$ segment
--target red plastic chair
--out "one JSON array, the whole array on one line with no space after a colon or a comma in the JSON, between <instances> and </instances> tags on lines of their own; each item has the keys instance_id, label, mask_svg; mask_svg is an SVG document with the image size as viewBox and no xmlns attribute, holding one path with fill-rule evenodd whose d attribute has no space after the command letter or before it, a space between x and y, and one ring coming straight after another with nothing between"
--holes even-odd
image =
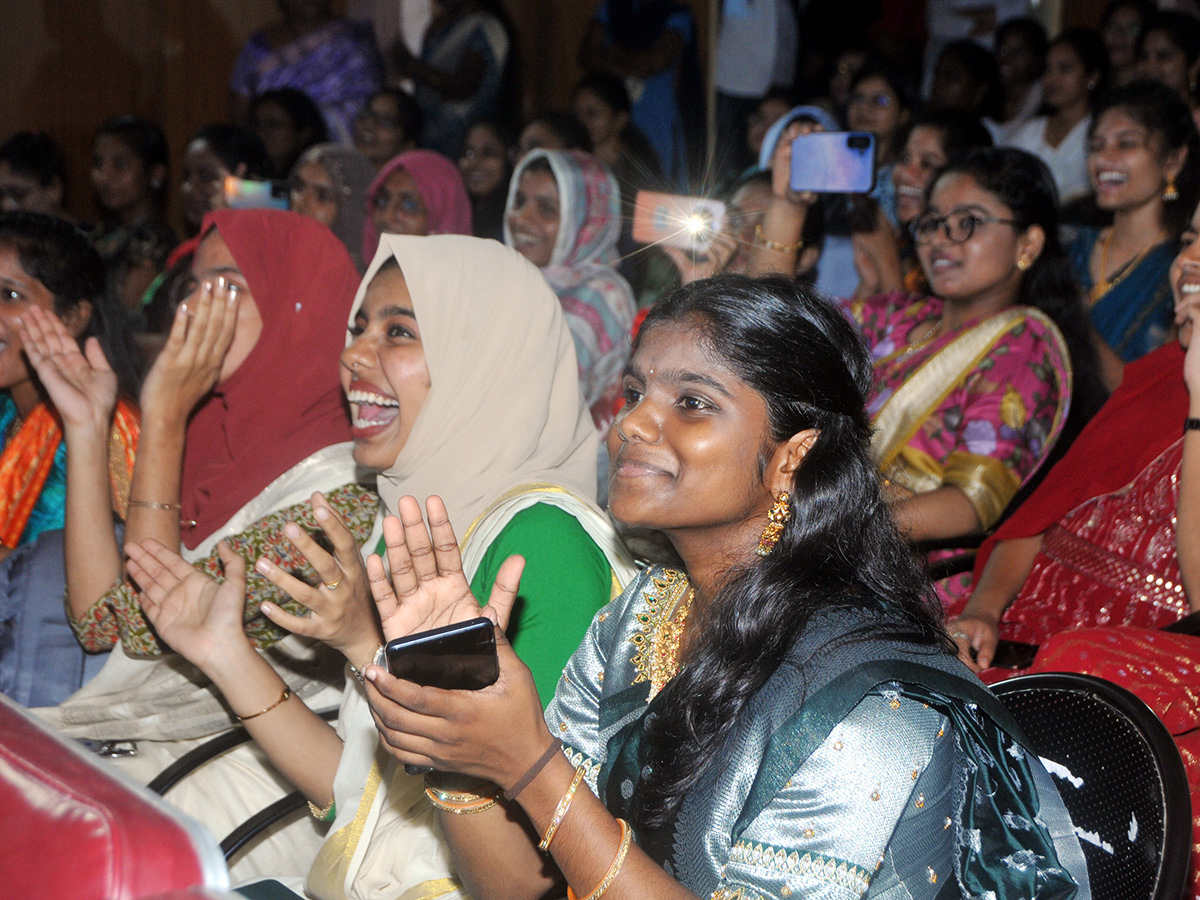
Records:
<instances>
[{"instance_id":1,"label":"red plastic chair","mask_svg":"<svg viewBox=\"0 0 1200 900\"><path fill-rule=\"evenodd\" d=\"M58 736L0 694L0 890L5 897L54 900L144 900L169 897L220 897L229 887L228 870L213 834L144 789L109 769L81 747Z\"/></svg>"}]
</instances>

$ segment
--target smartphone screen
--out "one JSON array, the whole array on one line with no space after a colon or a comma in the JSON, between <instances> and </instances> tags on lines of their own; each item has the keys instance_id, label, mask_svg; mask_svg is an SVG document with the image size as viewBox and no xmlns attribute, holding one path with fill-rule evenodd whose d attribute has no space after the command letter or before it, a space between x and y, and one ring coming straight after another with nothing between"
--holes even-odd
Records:
<instances>
[{"instance_id":1,"label":"smartphone screen","mask_svg":"<svg viewBox=\"0 0 1200 900\"><path fill-rule=\"evenodd\" d=\"M865 132L815 132L794 138L792 146L790 186L793 190L829 193L864 193L870 191L874 181L874 136Z\"/></svg>"},{"instance_id":2,"label":"smartphone screen","mask_svg":"<svg viewBox=\"0 0 1200 900\"><path fill-rule=\"evenodd\" d=\"M726 207L722 201L707 198L665 194L640 190L636 196L632 232L633 240L643 244L665 244L686 249L709 245L724 226Z\"/></svg>"},{"instance_id":3,"label":"smartphone screen","mask_svg":"<svg viewBox=\"0 0 1200 900\"><path fill-rule=\"evenodd\" d=\"M286 186L281 183L270 181L259 181L239 178L231 175L225 178L223 186L225 203L229 208L238 209L272 208L277 209L288 209L289 205Z\"/></svg>"},{"instance_id":4,"label":"smartphone screen","mask_svg":"<svg viewBox=\"0 0 1200 900\"><path fill-rule=\"evenodd\" d=\"M493 622L485 616L399 638L387 643L385 654L389 671L396 677L422 685L455 690L477 690L495 683L499 673Z\"/></svg>"}]
</instances>

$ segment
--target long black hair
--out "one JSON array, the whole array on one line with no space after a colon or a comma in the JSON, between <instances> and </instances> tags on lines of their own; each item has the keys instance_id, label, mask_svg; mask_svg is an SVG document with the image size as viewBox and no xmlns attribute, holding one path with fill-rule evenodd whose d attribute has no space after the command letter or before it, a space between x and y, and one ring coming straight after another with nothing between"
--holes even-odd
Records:
<instances>
[{"instance_id":1,"label":"long black hair","mask_svg":"<svg viewBox=\"0 0 1200 900\"><path fill-rule=\"evenodd\" d=\"M1039 309L1053 321L1065 339L1073 372L1073 386L1070 411L1064 432L1064 439L1071 439L1101 406L1107 397L1100 376L1089 324L1083 305L1081 289L1059 238L1059 213L1057 193L1051 173L1045 163L1033 154L1011 147L978 149L942 168L931 182L926 200L942 179L951 174L965 174L1011 209L1016 229L1023 230L1038 224L1046 235L1041 254L1024 273L1020 285L1017 303Z\"/></svg>"},{"instance_id":2,"label":"long black hair","mask_svg":"<svg viewBox=\"0 0 1200 900\"><path fill-rule=\"evenodd\" d=\"M60 319L69 315L85 302L91 305L91 313L87 326L79 336L80 345L89 337L96 337L118 379L119 389L127 396L137 398L144 365L135 345L125 310L108 289L104 262L84 233L66 220L38 213L22 211L0 214L0 246L13 248L24 273L40 282L54 297L54 312Z\"/></svg>"},{"instance_id":3,"label":"long black hair","mask_svg":"<svg viewBox=\"0 0 1200 900\"><path fill-rule=\"evenodd\" d=\"M662 712L645 726L652 770L639 787L634 816L640 828L655 829L668 821L728 735L738 713L778 667L816 612L835 607L866 609L879 613L871 635L897 634L953 652L943 629L941 610L919 565L899 534L881 492L880 480L869 450L871 427L865 404L873 374L871 358L851 324L826 300L790 279L725 275L689 284L667 295L651 310L639 334L643 336L665 323L685 324L710 353L765 399L772 442L781 442L809 428L820 432L795 474L789 500L791 515L774 550L759 563L729 572L718 592L696 622L696 636L679 672L664 689Z\"/></svg>"}]
</instances>

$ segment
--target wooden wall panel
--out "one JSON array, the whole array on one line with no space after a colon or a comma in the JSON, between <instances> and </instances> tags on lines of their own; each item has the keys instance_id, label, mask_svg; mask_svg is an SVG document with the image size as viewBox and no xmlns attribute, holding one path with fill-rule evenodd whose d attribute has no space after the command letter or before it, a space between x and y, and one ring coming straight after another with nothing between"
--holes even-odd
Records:
<instances>
[{"instance_id":1,"label":"wooden wall panel","mask_svg":"<svg viewBox=\"0 0 1200 900\"><path fill-rule=\"evenodd\" d=\"M178 184L179 160L188 137L203 123L225 119L228 109L227 78L239 47L249 34L278 16L275 0L4 0L6 27L0 30L0 137L20 129L41 128L61 143L68 157L69 208L79 216L94 216L88 170L92 134L104 118L133 111L159 122L167 134L172 156L172 183ZM576 61L578 47L598 0L505 0L520 37L526 112L566 107L581 72ZM691 0L703 40L711 0Z\"/></svg>"}]
</instances>

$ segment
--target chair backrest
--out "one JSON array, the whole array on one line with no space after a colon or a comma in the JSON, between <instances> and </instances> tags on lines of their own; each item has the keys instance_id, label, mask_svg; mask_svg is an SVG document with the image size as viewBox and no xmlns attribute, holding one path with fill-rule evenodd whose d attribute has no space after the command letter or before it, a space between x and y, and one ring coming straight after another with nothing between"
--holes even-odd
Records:
<instances>
[{"instance_id":1,"label":"chair backrest","mask_svg":"<svg viewBox=\"0 0 1200 900\"><path fill-rule=\"evenodd\" d=\"M159 895L210 896L229 887L228 872L215 838L204 828L121 775L75 743L59 737L4 696L0 694L0 809L4 810L0 833L0 894L32 900L69 897L75 900L133 900Z\"/></svg>"},{"instance_id":2,"label":"chair backrest","mask_svg":"<svg viewBox=\"0 0 1200 900\"><path fill-rule=\"evenodd\" d=\"M1104 679L1073 673L1046 673L1017 677L991 686L1017 721L1052 775L1074 824L1087 864L1094 900L1180 900L1187 884L1192 824L1190 798L1184 765L1169 732L1147 705L1130 692Z\"/></svg>"}]
</instances>

